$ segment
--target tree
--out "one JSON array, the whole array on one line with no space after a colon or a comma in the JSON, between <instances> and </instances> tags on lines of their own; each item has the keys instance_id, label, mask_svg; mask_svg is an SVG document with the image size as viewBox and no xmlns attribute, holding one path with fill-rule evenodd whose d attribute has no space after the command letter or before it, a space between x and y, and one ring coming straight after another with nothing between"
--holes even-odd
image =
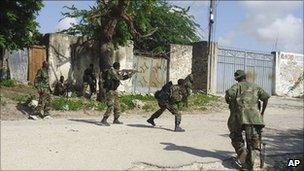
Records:
<instances>
[{"instance_id":1,"label":"tree","mask_svg":"<svg viewBox=\"0 0 304 171\"><path fill-rule=\"evenodd\" d=\"M63 31L63 32L75 35L81 35L89 37L89 40L94 40L100 42L100 54L101 52L100 65L101 69L105 69L109 67L112 62L113 49L119 45L125 46L129 40L133 40L136 49L140 51L147 51L162 54L166 53L169 50L168 45L171 43L187 44L199 40L196 32L198 24L195 23L193 17L189 16L188 13L189 8L185 9L171 5L170 5L164 1L156 0L135 1L123 0L114 0L110 1L100 0L88 10L80 10L74 7L66 7L70 10L62 15L65 17L81 18L79 24L75 24L70 28Z\"/></svg>"},{"instance_id":2,"label":"tree","mask_svg":"<svg viewBox=\"0 0 304 171\"><path fill-rule=\"evenodd\" d=\"M11 50L20 49L31 45L37 43L37 38L41 36L37 29L38 24L35 20L39 10L43 7L42 0L1 0L0 3L0 50L7 49Z\"/></svg>"}]
</instances>

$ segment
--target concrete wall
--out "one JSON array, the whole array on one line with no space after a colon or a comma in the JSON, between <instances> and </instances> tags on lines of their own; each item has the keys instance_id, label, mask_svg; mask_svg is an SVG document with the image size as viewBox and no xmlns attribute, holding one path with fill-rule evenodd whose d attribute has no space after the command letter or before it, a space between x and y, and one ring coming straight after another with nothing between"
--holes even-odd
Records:
<instances>
[{"instance_id":1,"label":"concrete wall","mask_svg":"<svg viewBox=\"0 0 304 171\"><path fill-rule=\"evenodd\" d=\"M303 62L304 58L302 54L298 54L282 52L276 52L275 55L275 73L274 90L274 94L282 96L289 96L294 97L303 95Z\"/></svg>"},{"instance_id":2,"label":"concrete wall","mask_svg":"<svg viewBox=\"0 0 304 171\"><path fill-rule=\"evenodd\" d=\"M81 88L82 82L83 73L86 68L92 63L98 75L99 71L99 49L96 43L89 42L83 37L78 37L65 34L55 33L49 34L48 43L47 54L50 67L50 85L54 85L54 82L58 80L61 75ZM133 69L133 43L128 46L124 47L119 47L114 53L114 62L117 61L121 63L121 69ZM119 88L120 91L130 91L132 88L132 81L123 81L121 86Z\"/></svg>"},{"instance_id":3,"label":"concrete wall","mask_svg":"<svg viewBox=\"0 0 304 171\"><path fill-rule=\"evenodd\" d=\"M55 33L53 34L49 34L48 40L47 53L47 59L49 63L50 68L49 71L49 79L51 87L52 87L57 80L59 80L60 76L64 76L66 80L67 79L74 80L79 78L73 74L73 70L71 69L72 49L71 45L76 43L77 41L77 37L64 34Z\"/></svg>"},{"instance_id":4,"label":"concrete wall","mask_svg":"<svg viewBox=\"0 0 304 171\"><path fill-rule=\"evenodd\" d=\"M173 82L173 84L177 84L178 79L183 78L184 78L189 75L192 71L192 53L193 47L189 45L182 45L172 44L170 47L170 53L169 72L169 80Z\"/></svg>"},{"instance_id":5,"label":"concrete wall","mask_svg":"<svg viewBox=\"0 0 304 171\"><path fill-rule=\"evenodd\" d=\"M192 63L192 69L194 81L194 88L196 91L200 91L207 92L208 87L208 52L208 43L204 41L205 42L198 42L193 44L193 49L192 58L193 56Z\"/></svg>"}]
</instances>

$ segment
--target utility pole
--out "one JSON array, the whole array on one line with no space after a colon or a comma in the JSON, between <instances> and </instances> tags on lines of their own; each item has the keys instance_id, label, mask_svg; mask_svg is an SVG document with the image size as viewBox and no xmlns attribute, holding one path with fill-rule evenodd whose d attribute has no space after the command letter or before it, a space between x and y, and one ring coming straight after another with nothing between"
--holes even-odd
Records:
<instances>
[{"instance_id":1,"label":"utility pole","mask_svg":"<svg viewBox=\"0 0 304 171\"><path fill-rule=\"evenodd\" d=\"M212 58L213 46L210 44L212 44L213 32L214 16L215 10L214 8L215 0L210 0L209 15L209 30L208 37L207 54L208 64L207 83L207 93L210 92L211 88L212 77L211 72L211 68L212 64L211 64L213 60L210 58Z\"/></svg>"},{"instance_id":2,"label":"utility pole","mask_svg":"<svg viewBox=\"0 0 304 171\"><path fill-rule=\"evenodd\" d=\"M209 15L209 26L208 41L208 55L210 52L209 50L211 42L211 38L213 34L213 30L214 16L214 6L215 0L210 0L210 4L209 11L210 12Z\"/></svg>"}]
</instances>

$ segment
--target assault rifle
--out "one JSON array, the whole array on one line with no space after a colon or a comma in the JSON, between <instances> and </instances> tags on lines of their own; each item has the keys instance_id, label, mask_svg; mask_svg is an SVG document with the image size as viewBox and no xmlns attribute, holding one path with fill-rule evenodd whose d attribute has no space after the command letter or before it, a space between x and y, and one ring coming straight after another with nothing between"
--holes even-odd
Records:
<instances>
[{"instance_id":1,"label":"assault rifle","mask_svg":"<svg viewBox=\"0 0 304 171\"><path fill-rule=\"evenodd\" d=\"M134 74L139 72L139 71L132 69L123 69L119 71L122 75L125 75L130 76Z\"/></svg>"}]
</instances>

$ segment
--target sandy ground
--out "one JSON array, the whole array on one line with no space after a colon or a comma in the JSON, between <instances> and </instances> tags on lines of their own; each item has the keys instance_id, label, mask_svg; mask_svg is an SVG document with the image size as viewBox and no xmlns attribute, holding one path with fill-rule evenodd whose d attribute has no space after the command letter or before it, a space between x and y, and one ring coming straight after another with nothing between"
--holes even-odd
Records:
<instances>
[{"instance_id":1,"label":"sandy ground","mask_svg":"<svg viewBox=\"0 0 304 171\"><path fill-rule=\"evenodd\" d=\"M8 121L1 121L1 170L7 170L11 169L16 170L87 170L97 169L102 170L205 170L211 169L216 170L237 169L233 164L233 158L235 154L229 140L227 126L228 112L215 112L207 114L187 113L183 114L182 126L187 132L181 133L173 132L174 120L173 116L166 112L156 122L158 126L153 128L145 122L148 116L139 113L132 115L122 116L123 125L113 125L105 127L99 125L100 118L95 116L89 117L74 117L34 121L30 120ZM270 106L266 112L265 121L267 125L264 131L264 140L267 150L267 167L278 167L279 163L286 163L288 158L303 157L303 101L298 99L289 99L273 97L270 101Z\"/></svg>"}]
</instances>

